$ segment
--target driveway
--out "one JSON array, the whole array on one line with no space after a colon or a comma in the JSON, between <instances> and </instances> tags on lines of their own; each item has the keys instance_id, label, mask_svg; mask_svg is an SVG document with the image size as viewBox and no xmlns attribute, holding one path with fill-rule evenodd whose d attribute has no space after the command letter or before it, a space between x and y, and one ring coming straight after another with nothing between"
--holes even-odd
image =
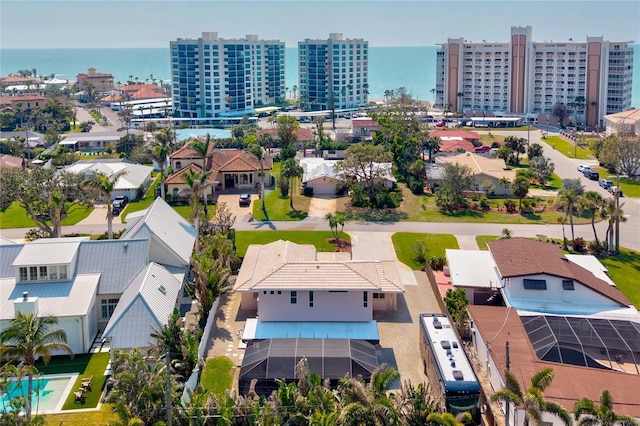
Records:
<instances>
[{"instance_id":1,"label":"driveway","mask_svg":"<svg viewBox=\"0 0 640 426\"><path fill-rule=\"evenodd\" d=\"M309 208L307 219L323 219L327 213L336 213L336 200L335 196L328 195L326 196L315 196L311 198Z\"/></svg>"},{"instance_id":2,"label":"driveway","mask_svg":"<svg viewBox=\"0 0 640 426\"><path fill-rule=\"evenodd\" d=\"M251 199L251 203L249 207L239 207L239 198L240 194L219 194L217 197L217 203L218 205L223 202L227 204L227 206L233 216L234 215L236 218L236 222L247 222L252 220L252 214L253 204L258 198L258 194L250 194Z\"/></svg>"}]
</instances>

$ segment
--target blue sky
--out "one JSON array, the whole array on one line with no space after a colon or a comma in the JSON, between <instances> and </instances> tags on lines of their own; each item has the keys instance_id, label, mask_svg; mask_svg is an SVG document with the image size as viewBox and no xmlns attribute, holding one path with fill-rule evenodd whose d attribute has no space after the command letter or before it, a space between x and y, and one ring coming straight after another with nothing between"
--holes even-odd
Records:
<instances>
[{"instance_id":1,"label":"blue sky","mask_svg":"<svg viewBox=\"0 0 640 426\"><path fill-rule=\"evenodd\" d=\"M603 36L607 40L640 42L640 0L612 1L581 0L571 1L458 1L454 0L392 1L359 0L353 1L314 0L280 1L170 1L136 0L125 1L103 0L65 1L0 0L0 48L93 48L116 47L168 47L169 41L178 38L196 38L204 31L217 31L222 38L237 38L249 34L257 34L264 39L280 39L293 48L303 38L327 38L330 32L342 32L345 37L360 37L368 40L371 46L425 46L445 42L447 37L461 37L474 41L508 41L511 26L532 26L534 41L585 40L586 36Z\"/></svg>"}]
</instances>

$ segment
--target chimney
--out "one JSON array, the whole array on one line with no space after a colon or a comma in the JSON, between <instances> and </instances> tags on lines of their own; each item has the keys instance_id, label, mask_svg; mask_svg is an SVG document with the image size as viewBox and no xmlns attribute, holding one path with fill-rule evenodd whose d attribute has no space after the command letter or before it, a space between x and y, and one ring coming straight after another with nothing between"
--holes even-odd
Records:
<instances>
[{"instance_id":1,"label":"chimney","mask_svg":"<svg viewBox=\"0 0 640 426\"><path fill-rule=\"evenodd\" d=\"M23 291L22 296L14 300L14 312L22 312L26 314L33 313L36 317L38 313L38 297L29 297L28 291Z\"/></svg>"},{"instance_id":2,"label":"chimney","mask_svg":"<svg viewBox=\"0 0 640 426\"><path fill-rule=\"evenodd\" d=\"M23 302L27 302L28 300L28 291L24 291L22 295L23 297Z\"/></svg>"}]
</instances>

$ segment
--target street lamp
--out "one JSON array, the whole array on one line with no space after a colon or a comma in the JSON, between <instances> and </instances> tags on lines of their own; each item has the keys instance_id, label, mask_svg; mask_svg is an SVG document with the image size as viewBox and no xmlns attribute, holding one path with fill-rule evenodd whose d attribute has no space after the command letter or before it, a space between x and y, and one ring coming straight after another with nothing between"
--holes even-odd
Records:
<instances>
[{"instance_id":1,"label":"street lamp","mask_svg":"<svg viewBox=\"0 0 640 426\"><path fill-rule=\"evenodd\" d=\"M529 148L530 144L530 136L531 124L532 123L528 122L527 135L527 148Z\"/></svg>"}]
</instances>

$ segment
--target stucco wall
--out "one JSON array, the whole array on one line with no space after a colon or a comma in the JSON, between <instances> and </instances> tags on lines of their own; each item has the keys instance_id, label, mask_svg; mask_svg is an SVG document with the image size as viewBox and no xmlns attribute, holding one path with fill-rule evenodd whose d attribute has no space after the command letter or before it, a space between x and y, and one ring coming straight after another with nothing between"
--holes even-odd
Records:
<instances>
[{"instance_id":1,"label":"stucco wall","mask_svg":"<svg viewBox=\"0 0 640 426\"><path fill-rule=\"evenodd\" d=\"M368 307L363 307L363 292L357 291L335 293L318 291L313 292L313 307L309 307L309 291L297 291L297 303L291 304L291 295L289 291L273 292L259 292L258 313L261 321L372 321L373 302L372 293L368 294Z\"/></svg>"}]
</instances>

